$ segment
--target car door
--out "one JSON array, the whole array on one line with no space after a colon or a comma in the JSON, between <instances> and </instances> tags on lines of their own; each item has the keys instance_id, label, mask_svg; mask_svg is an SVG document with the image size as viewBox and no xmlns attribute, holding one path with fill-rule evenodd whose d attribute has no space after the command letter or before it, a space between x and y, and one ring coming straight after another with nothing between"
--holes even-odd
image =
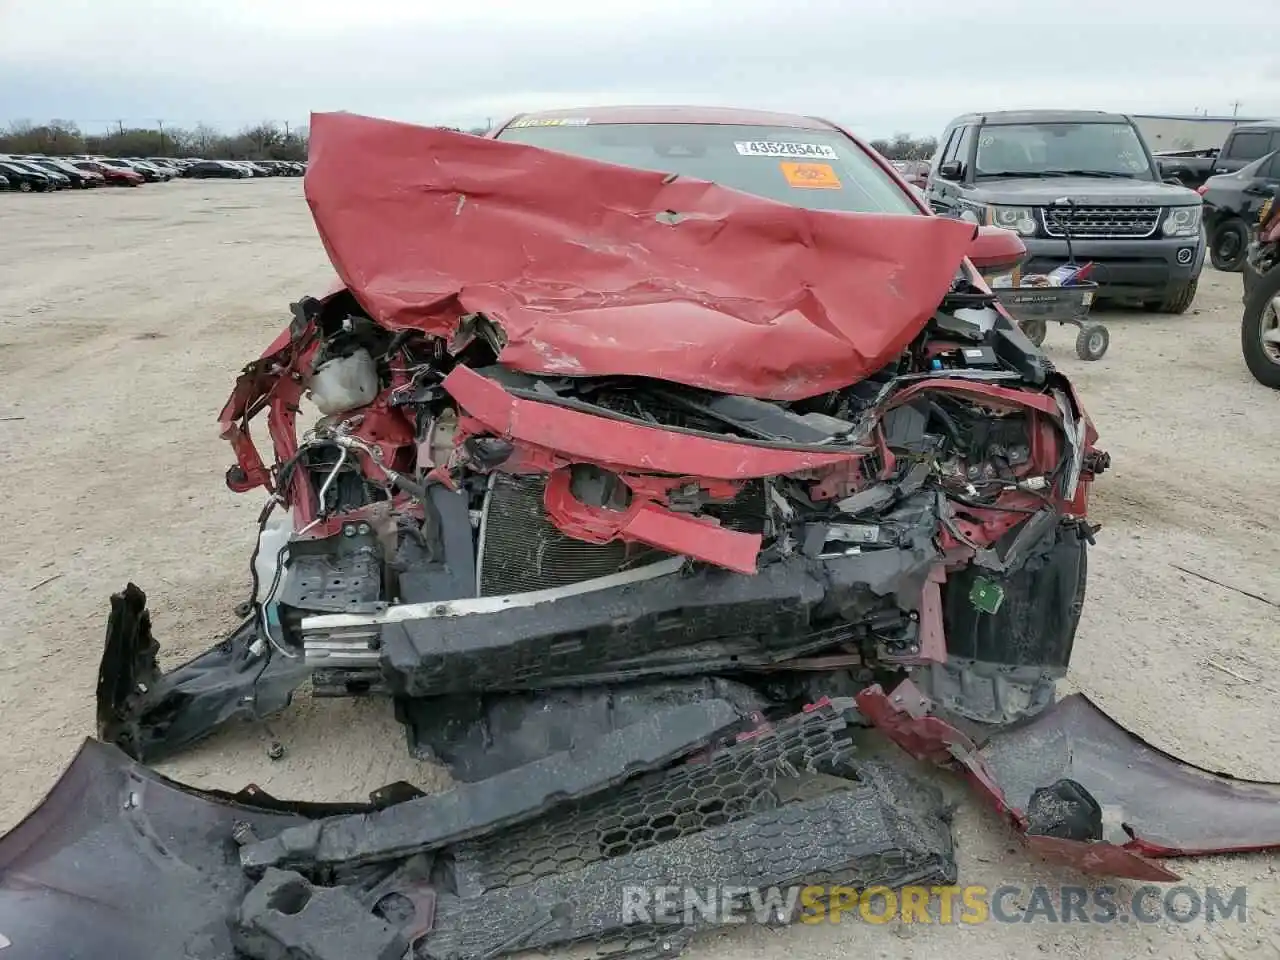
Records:
<instances>
[{"instance_id":1,"label":"car door","mask_svg":"<svg viewBox=\"0 0 1280 960\"><path fill-rule=\"evenodd\" d=\"M1252 224L1256 219L1263 202L1274 195L1276 188L1280 186L1280 149L1276 149L1261 165L1243 187L1244 200L1243 205L1246 223Z\"/></svg>"},{"instance_id":2,"label":"car door","mask_svg":"<svg viewBox=\"0 0 1280 960\"><path fill-rule=\"evenodd\" d=\"M957 196L954 183L943 179L937 173L942 164L955 160L964 125L956 125L946 132L932 163L927 177L925 192L926 199L935 213L946 215L952 212L956 204Z\"/></svg>"},{"instance_id":3,"label":"car door","mask_svg":"<svg viewBox=\"0 0 1280 960\"><path fill-rule=\"evenodd\" d=\"M1236 130L1230 134L1212 169L1213 174L1229 173L1237 171L1252 162L1259 159L1280 146L1280 131L1268 130Z\"/></svg>"}]
</instances>

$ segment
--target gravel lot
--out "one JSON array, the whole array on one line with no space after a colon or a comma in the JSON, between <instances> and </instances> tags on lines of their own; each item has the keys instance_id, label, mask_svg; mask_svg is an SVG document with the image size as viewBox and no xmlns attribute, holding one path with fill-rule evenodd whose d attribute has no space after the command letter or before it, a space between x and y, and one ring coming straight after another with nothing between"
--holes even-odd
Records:
<instances>
[{"instance_id":1,"label":"gravel lot","mask_svg":"<svg viewBox=\"0 0 1280 960\"><path fill-rule=\"evenodd\" d=\"M215 419L237 372L286 323L288 301L327 288L332 275L303 200L300 180L176 182L137 189L0 197L0 457L10 488L0 508L7 535L0 540L0 711L9 732L0 744L0 829L8 829L36 803L93 728L93 688L110 593L131 579L148 591L158 638L174 662L202 650L233 623L232 607L248 594L247 564L260 497L234 497L222 483L231 452L217 437ZM1280 781L1280 680L1271 668L1280 647L1278 608L1183 572L1179 566L1280 603L1280 506L1266 492L1280 475L1280 396L1252 382L1239 355L1239 278L1206 271L1194 309L1182 318L1133 313L1110 315L1112 349L1096 364L1074 359L1073 328L1051 328L1047 348L1060 367L1075 377L1115 465L1096 485L1095 518L1102 523L1071 680L1131 729L1186 759L1242 776ZM1184 863L1189 884L1250 887L1246 923L932 926L879 928L856 922L781 931L734 929L708 936L696 951L700 957L927 957L944 951L959 960L1065 952L1084 956L1244 958L1280 957L1280 858L1254 856ZM271 724L230 729L164 769L190 783L234 789L253 781L278 796L350 800L396 778L438 786L441 772L409 760L388 706L378 703L304 700ZM964 801L956 816L962 883L1083 883L1027 857L991 815ZM271 763L265 749L273 739L287 746L285 759Z\"/></svg>"}]
</instances>

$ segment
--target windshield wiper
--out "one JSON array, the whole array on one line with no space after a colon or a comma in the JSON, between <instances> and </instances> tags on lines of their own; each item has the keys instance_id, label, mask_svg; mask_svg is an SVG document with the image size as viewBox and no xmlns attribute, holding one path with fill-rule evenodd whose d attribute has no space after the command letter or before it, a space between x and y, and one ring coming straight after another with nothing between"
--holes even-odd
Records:
<instances>
[{"instance_id":1,"label":"windshield wiper","mask_svg":"<svg viewBox=\"0 0 1280 960\"><path fill-rule=\"evenodd\" d=\"M1043 176L1050 176L1057 175L1052 173L1046 174L1041 172L1029 171L978 171L975 177L982 178L1039 178Z\"/></svg>"},{"instance_id":2,"label":"windshield wiper","mask_svg":"<svg viewBox=\"0 0 1280 960\"><path fill-rule=\"evenodd\" d=\"M1073 176L1107 178L1136 179L1134 175L1121 172L1091 169L1067 169L1069 170L1056 171L1051 175L1058 176Z\"/></svg>"},{"instance_id":3,"label":"windshield wiper","mask_svg":"<svg viewBox=\"0 0 1280 960\"><path fill-rule=\"evenodd\" d=\"M1136 179L1136 177L1128 174L1110 171L1081 169L1070 169L1068 170L1022 171L1004 171L988 172L984 171L977 174L978 177L1006 178L1037 178L1086 177Z\"/></svg>"}]
</instances>

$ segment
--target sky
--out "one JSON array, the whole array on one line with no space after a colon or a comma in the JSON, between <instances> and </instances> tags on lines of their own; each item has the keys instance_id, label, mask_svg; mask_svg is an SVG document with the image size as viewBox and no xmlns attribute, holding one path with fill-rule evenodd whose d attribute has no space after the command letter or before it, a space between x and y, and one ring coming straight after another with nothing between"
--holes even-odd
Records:
<instances>
[{"instance_id":1,"label":"sky","mask_svg":"<svg viewBox=\"0 0 1280 960\"><path fill-rule=\"evenodd\" d=\"M824 116L870 138L901 132L937 136L951 117L968 111L1051 107L1092 108L1137 113L1191 113L1280 117L1280 0L1040 0L611 0L10 0L0 0L0 126L16 120L73 119L88 133L116 125L192 127L201 122L230 132L263 121L303 125L312 111L344 110L420 123L480 127L522 110L615 103L731 105Z\"/></svg>"}]
</instances>

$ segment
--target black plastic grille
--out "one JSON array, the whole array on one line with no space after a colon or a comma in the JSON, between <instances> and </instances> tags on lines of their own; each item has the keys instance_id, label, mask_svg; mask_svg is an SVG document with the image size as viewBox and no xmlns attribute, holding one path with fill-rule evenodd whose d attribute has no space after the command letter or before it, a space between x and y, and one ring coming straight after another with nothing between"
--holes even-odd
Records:
<instances>
[{"instance_id":1,"label":"black plastic grille","mask_svg":"<svg viewBox=\"0 0 1280 960\"><path fill-rule=\"evenodd\" d=\"M1106 206L1078 205L1068 210L1043 209L1042 215L1045 232L1052 237L1064 237L1068 228L1072 237L1147 237L1155 232L1159 220L1160 208L1153 206Z\"/></svg>"},{"instance_id":2,"label":"black plastic grille","mask_svg":"<svg viewBox=\"0 0 1280 960\"><path fill-rule=\"evenodd\" d=\"M836 707L826 706L782 723L775 729L720 751L704 762L694 762L636 780L607 797L566 805L536 822L459 845L454 850L459 893L467 897L499 888L522 886L542 878L603 860L631 854L802 799L850 786L840 774L852 775L853 748L845 721Z\"/></svg>"},{"instance_id":3,"label":"black plastic grille","mask_svg":"<svg viewBox=\"0 0 1280 960\"><path fill-rule=\"evenodd\" d=\"M415 957L439 960L485 957L590 941L597 957L658 958L680 954L690 933L709 920L687 915L630 927L622 914L623 890L677 884L692 890L732 887L756 891L815 883L867 886L954 882L957 871L939 792L881 764L855 763L845 714L849 701L834 701L700 760L644 777L606 798L567 805L539 821L452 847L455 889L438 898L434 929L417 945ZM796 916L773 914L763 922L788 923Z\"/></svg>"}]
</instances>

